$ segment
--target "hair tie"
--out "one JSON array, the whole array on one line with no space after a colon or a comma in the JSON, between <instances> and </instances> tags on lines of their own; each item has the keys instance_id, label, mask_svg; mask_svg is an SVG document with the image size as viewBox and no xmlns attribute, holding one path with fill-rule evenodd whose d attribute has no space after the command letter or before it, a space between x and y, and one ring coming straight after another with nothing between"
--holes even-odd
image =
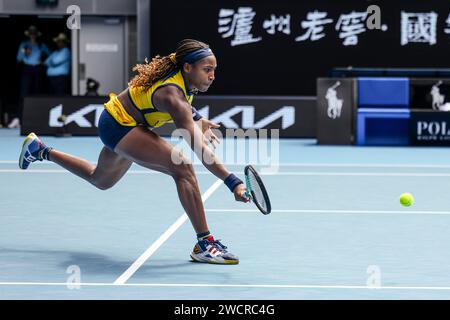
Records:
<instances>
[{"instance_id":1,"label":"hair tie","mask_svg":"<svg viewBox=\"0 0 450 320\"><path fill-rule=\"evenodd\" d=\"M169 56L169 57L172 62L172 63L177 64L176 55L175 53L171 53Z\"/></svg>"}]
</instances>

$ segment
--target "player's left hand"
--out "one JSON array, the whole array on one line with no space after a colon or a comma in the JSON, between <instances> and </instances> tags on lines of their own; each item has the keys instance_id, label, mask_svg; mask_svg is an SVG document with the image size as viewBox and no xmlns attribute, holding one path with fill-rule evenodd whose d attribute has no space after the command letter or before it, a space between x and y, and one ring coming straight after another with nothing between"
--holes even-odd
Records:
<instances>
[{"instance_id":1,"label":"player's left hand","mask_svg":"<svg viewBox=\"0 0 450 320\"><path fill-rule=\"evenodd\" d=\"M215 148L216 148L216 144L220 144L221 142L219 138L215 135L211 129L216 129L220 127L220 125L213 122L207 119L202 118L200 121L201 127L204 135L207 141Z\"/></svg>"}]
</instances>

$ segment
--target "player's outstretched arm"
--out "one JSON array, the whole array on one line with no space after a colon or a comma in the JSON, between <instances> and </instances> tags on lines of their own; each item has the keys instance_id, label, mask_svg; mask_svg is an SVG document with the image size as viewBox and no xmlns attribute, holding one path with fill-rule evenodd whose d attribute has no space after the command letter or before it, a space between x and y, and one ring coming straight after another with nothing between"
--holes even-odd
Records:
<instances>
[{"instance_id":1,"label":"player's outstretched arm","mask_svg":"<svg viewBox=\"0 0 450 320\"><path fill-rule=\"evenodd\" d=\"M177 128L185 131L183 136L186 141L206 168L217 177L222 180L232 189L237 201L247 202L248 200L245 194L246 190L245 185L238 179L234 179L235 176L227 170L220 160L208 146L208 140L204 135L201 129L196 124L192 118L192 114L191 107L182 94L179 89L173 86L168 86L159 89L153 96L153 101L157 106L157 108L170 114Z\"/></svg>"}]
</instances>

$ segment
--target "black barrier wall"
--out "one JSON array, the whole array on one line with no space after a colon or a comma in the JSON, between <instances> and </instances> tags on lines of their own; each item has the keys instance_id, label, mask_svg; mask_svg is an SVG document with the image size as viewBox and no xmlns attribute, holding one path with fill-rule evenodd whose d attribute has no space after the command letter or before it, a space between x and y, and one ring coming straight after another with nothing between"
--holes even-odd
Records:
<instances>
[{"instance_id":1,"label":"black barrier wall","mask_svg":"<svg viewBox=\"0 0 450 320\"><path fill-rule=\"evenodd\" d=\"M63 124L60 117L64 115L67 116L65 120L67 132L76 135L85 136L98 135L97 125L100 115L104 108L102 104L107 101L108 97L30 97L24 99L24 105L21 130L20 131L21 135L26 135L31 132L43 135L57 135L64 132Z\"/></svg>"},{"instance_id":2,"label":"black barrier wall","mask_svg":"<svg viewBox=\"0 0 450 320\"><path fill-rule=\"evenodd\" d=\"M410 131L411 144L419 146L450 146L450 113L442 111L432 111L420 110L414 109L416 110L411 110Z\"/></svg>"},{"instance_id":3,"label":"black barrier wall","mask_svg":"<svg viewBox=\"0 0 450 320\"><path fill-rule=\"evenodd\" d=\"M356 104L355 100L356 90L356 79L339 79L319 78L317 82L317 144L353 144L355 140L355 120Z\"/></svg>"},{"instance_id":4,"label":"black barrier wall","mask_svg":"<svg viewBox=\"0 0 450 320\"><path fill-rule=\"evenodd\" d=\"M280 137L299 138L313 138L316 134L316 97L247 97L243 96L227 97L222 96L206 97L195 98L194 105L203 116L221 125L222 134L226 134L226 129L279 129ZM163 135L170 135L174 128L174 124L168 124L163 128L154 130Z\"/></svg>"},{"instance_id":5,"label":"black barrier wall","mask_svg":"<svg viewBox=\"0 0 450 320\"><path fill-rule=\"evenodd\" d=\"M259 97L237 96L199 96L194 99L194 105L203 116L220 124L222 132L225 136L226 129L279 129L279 136L296 138L315 137L316 131L316 97ZM63 98L39 97L25 98L21 135L26 135L32 131L42 135L58 135L64 133L61 116L65 115L66 131L74 135L97 135L97 123L103 108L103 104L107 101L108 97L69 97ZM174 124L167 124L154 130L161 135L170 135L175 128Z\"/></svg>"}]
</instances>

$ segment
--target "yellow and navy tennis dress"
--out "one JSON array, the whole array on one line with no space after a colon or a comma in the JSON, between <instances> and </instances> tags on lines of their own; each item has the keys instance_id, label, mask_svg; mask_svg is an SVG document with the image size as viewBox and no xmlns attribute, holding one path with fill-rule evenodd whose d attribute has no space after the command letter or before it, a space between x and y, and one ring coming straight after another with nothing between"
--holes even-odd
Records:
<instances>
[{"instance_id":1,"label":"yellow and navy tennis dress","mask_svg":"<svg viewBox=\"0 0 450 320\"><path fill-rule=\"evenodd\" d=\"M134 106L142 115L149 127L154 128L160 127L166 123L170 123L174 121L169 113L158 110L153 103L153 95L159 88L167 86L175 86L181 91L189 104L191 104L193 99L193 95L186 86L180 69L153 84L149 89L145 90L144 87L129 87L128 94ZM136 121L125 109L120 102L115 94L110 94L110 100L104 104L105 109L100 117L98 125L100 138L106 146L113 150L119 141L134 127L138 125Z\"/></svg>"}]
</instances>

